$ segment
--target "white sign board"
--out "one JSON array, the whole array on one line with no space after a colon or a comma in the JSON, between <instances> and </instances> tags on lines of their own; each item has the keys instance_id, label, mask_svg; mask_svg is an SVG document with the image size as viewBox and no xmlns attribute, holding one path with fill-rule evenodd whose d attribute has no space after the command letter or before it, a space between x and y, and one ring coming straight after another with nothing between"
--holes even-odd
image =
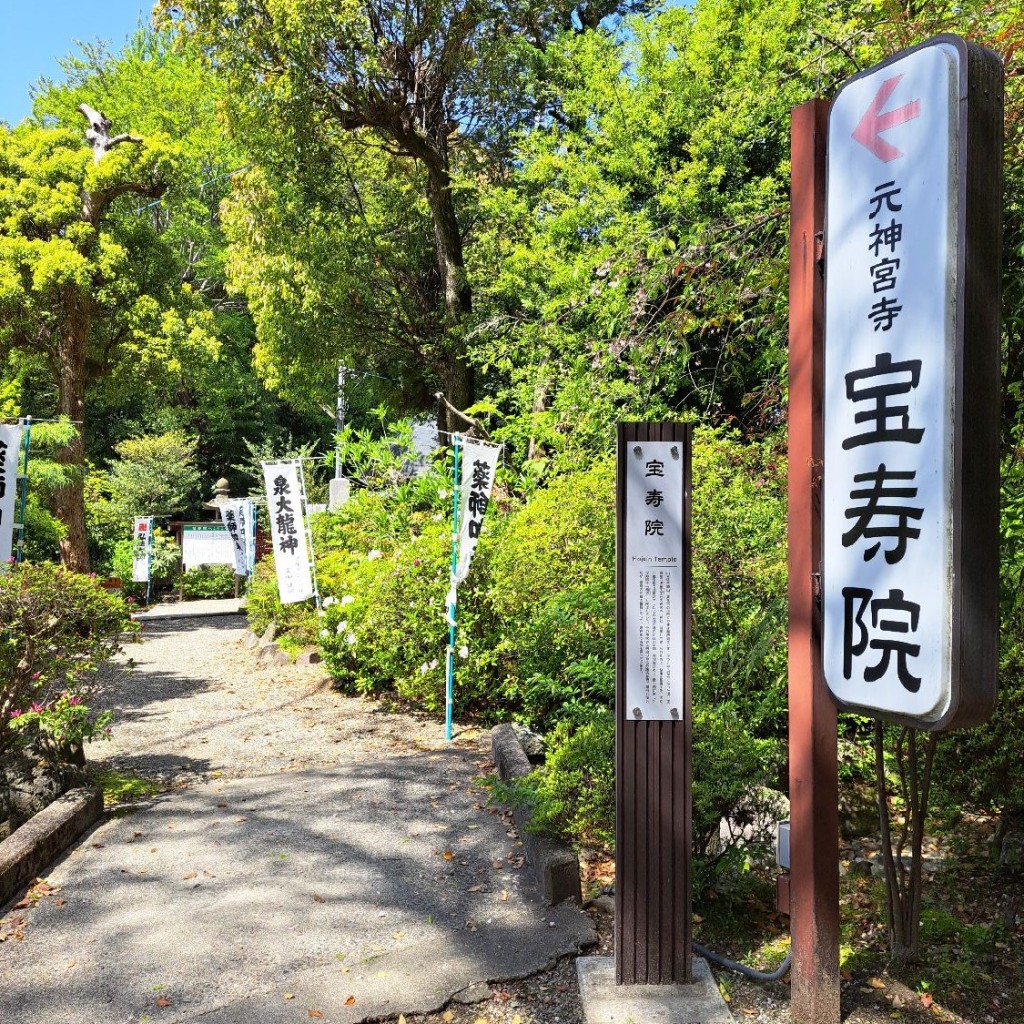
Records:
<instances>
[{"instance_id":1,"label":"white sign board","mask_svg":"<svg viewBox=\"0 0 1024 1024\"><path fill-rule=\"evenodd\" d=\"M299 466L294 462L264 463L263 467L279 595L282 603L296 603L314 596L309 552L307 547L303 513L303 492L299 479Z\"/></svg>"},{"instance_id":2,"label":"white sign board","mask_svg":"<svg viewBox=\"0 0 1024 1024\"><path fill-rule=\"evenodd\" d=\"M231 539L227 531L222 525L212 524L184 524L182 531L182 565L186 569L204 565L234 565L234 551Z\"/></svg>"},{"instance_id":3,"label":"white sign board","mask_svg":"<svg viewBox=\"0 0 1024 1024\"><path fill-rule=\"evenodd\" d=\"M132 582L148 582L150 578L153 540L152 532L153 528L153 517L136 517L134 521L133 540L132 575Z\"/></svg>"},{"instance_id":4,"label":"white sign board","mask_svg":"<svg viewBox=\"0 0 1024 1024\"><path fill-rule=\"evenodd\" d=\"M10 425L0 425L0 566L5 566L12 556L14 548L14 529L17 512L17 507L19 458L22 439L22 427Z\"/></svg>"},{"instance_id":5,"label":"white sign board","mask_svg":"<svg viewBox=\"0 0 1024 1024\"><path fill-rule=\"evenodd\" d=\"M825 253L826 257L823 526L823 670L828 687L838 701L855 709L927 725L946 715L953 697L954 509L954 454L959 280L961 83L966 80L963 43L939 39L849 81L834 101L829 118Z\"/></svg>"},{"instance_id":6,"label":"white sign board","mask_svg":"<svg viewBox=\"0 0 1024 1024\"><path fill-rule=\"evenodd\" d=\"M629 442L620 456L624 461L625 495L625 538L624 553L625 623L624 665L626 705L625 715L628 719L683 720L684 567L683 444L679 442Z\"/></svg>"}]
</instances>

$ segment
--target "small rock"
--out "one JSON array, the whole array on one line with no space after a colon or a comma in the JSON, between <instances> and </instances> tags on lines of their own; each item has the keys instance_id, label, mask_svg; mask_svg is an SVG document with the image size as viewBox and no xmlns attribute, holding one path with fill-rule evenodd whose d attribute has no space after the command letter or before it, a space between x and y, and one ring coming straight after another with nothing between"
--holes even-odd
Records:
<instances>
[{"instance_id":1,"label":"small rock","mask_svg":"<svg viewBox=\"0 0 1024 1024\"><path fill-rule=\"evenodd\" d=\"M493 991L487 983L480 982L458 992L453 997L454 1001L466 1005L481 1002L489 998L493 995Z\"/></svg>"},{"instance_id":2,"label":"small rock","mask_svg":"<svg viewBox=\"0 0 1024 1024\"><path fill-rule=\"evenodd\" d=\"M545 742L543 736L531 730L523 724L514 722L511 727L524 752L528 758L543 757L545 749Z\"/></svg>"},{"instance_id":3,"label":"small rock","mask_svg":"<svg viewBox=\"0 0 1024 1024\"><path fill-rule=\"evenodd\" d=\"M315 648L309 648L301 652L296 659L296 664L301 665L309 665L321 663L321 653Z\"/></svg>"},{"instance_id":4,"label":"small rock","mask_svg":"<svg viewBox=\"0 0 1024 1024\"><path fill-rule=\"evenodd\" d=\"M277 635L277 624L272 621L268 625L261 638L261 644L266 645L272 643L275 639Z\"/></svg>"}]
</instances>

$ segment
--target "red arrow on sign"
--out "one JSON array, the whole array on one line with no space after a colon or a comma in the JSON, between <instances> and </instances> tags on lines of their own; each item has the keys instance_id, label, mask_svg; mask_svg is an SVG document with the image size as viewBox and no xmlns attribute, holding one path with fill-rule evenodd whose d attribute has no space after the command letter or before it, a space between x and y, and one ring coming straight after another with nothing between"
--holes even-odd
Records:
<instances>
[{"instance_id":1,"label":"red arrow on sign","mask_svg":"<svg viewBox=\"0 0 1024 1024\"><path fill-rule=\"evenodd\" d=\"M904 75L898 75L884 81L872 102L860 120L852 134L853 139L868 149L877 157L887 163L904 155L901 151L884 139L880 137L880 133L918 117L921 109L920 100L914 100L894 110L881 113L882 109Z\"/></svg>"}]
</instances>

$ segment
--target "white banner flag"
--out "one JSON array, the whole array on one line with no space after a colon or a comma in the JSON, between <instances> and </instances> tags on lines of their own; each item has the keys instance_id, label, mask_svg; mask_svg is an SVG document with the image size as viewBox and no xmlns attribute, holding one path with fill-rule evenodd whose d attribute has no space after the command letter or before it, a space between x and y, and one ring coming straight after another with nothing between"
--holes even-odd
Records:
<instances>
[{"instance_id":1,"label":"white banner flag","mask_svg":"<svg viewBox=\"0 0 1024 1024\"><path fill-rule=\"evenodd\" d=\"M148 582L150 578L151 555L153 542L152 534L153 522L152 517L136 517L134 521L134 538L132 572L132 582Z\"/></svg>"},{"instance_id":2,"label":"white banner flag","mask_svg":"<svg viewBox=\"0 0 1024 1024\"><path fill-rule=\"evenodd\" d=\"M296 603L314 596L309 553L307 547L303 516L303 495L299 480L299 466L294 462L263 463L263 467L280 600L284 603Z\"/></svg>"},{"instance_id":3,"label":"white banner flag","mask_svg":"<svg viewBox=\"0 0 1024 1024\"><path fill-rule=\"evenodd\" d=\"M467 439L463 444L461 453L462 463L460 489L459 540L457 567L454 575L453 586L463 581L468 574L472 557L482 528L482 522L490 499L496 467L500 452L500 446L480 444Z\"/></svg>"},{"instance_id":4,"label":"white banner flag","mask_svg":"<svg viewBox=\"0 0 1024 1024\"><path fill-rule=\"evenodd\" d=\"M17 507L16 503L18 491L17 480L19 465L19 456L22 439L22 427L10 426L0 426L0 566L4 566L12 556L14 542L13 538Z\"/></svg>"},{"instance_id":5,"label":"white banner flag","mask_svg":"<svg viewBox=\"0 0 1024 1024\"><path fill-rule=\"evenodd\" d=\"M232 541L235 575L244 576L248 574L247 561L246 511L247 499L236 499L221 505L220 510L222 521Z\"/></svg>"}]
</instances>

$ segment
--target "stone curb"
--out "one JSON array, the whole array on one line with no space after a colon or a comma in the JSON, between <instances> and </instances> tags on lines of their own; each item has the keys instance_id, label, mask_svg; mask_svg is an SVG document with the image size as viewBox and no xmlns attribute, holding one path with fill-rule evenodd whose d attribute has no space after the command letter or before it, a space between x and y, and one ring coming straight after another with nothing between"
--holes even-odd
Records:
<instances>
[{"instance_id":1,"label":"stone curb","mask_svg":"<svg viewBox=\"0 0 1024 1024\"><path fill-rule=\"evenodd\" d=\"M103 808L102 792L98 788L80 787L68 791L17 829L6 839L0 842L0 908L54 861L75 840L101 816Z\"/></svg>"},{"instance_id":2,"label":"stone curb","mask_svg":"<svg viewBox=\"0 0 1024 1024\"><path fill-rule=\"evenodd\" d=\"M580 904L582 899L578 857L567 844L549 837L531 833L527 829L530 819L530 812L524 808L513 808L513 814L524 848L527 860L533 870L547 904L552 906L568 899ZM510 724L494 726L491 733L492 753L499 777L506 782L521 778L534 770Z\"/></svg>"}]
</instances>

